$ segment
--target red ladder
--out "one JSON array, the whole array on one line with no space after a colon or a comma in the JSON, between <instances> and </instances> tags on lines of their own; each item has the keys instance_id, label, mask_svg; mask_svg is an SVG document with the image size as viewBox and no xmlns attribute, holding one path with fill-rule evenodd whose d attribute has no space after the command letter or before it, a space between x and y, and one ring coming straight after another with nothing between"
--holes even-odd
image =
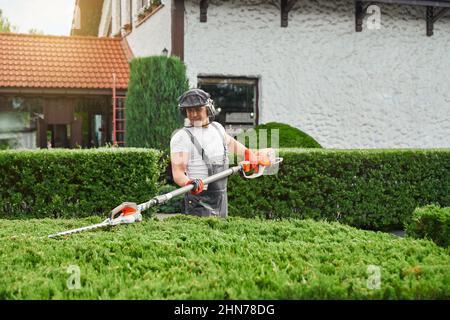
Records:
<instances>
[{"instance_id":1,"label":"red ladder","mask_svg":"<svg viewBox=\"0 0 450 320\"><path fill-rule=\"evenodd\" d=\"M112 138L114 146L125 146L125 106L126 106L125 102L126 96L124 95L118 95L116 92L116 76L117 75L113 74L113 127Z\"/></svg>"}]
</instances>

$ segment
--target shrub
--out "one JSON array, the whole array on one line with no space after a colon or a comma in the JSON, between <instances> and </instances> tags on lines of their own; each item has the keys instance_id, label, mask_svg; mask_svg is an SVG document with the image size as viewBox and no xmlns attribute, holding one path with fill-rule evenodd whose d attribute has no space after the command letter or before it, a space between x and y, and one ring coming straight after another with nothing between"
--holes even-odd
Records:
<instances>
[{"instance_id":1,"label":"shrub","mask_svg":"<svg viewBox=\"0 0 450 320\"><path fill-rule=\"evenodd\" d=\"M99 217L76 220L68 220L0 221L0 266L2 273L0 284L0 299L222 299L256 300L277 299L450 299L450 258L444 249L427 240L402 239L388 234L363 231L336 223L315 222L310 220L267 221L232 218L225 220L181 216L160 221L145 219L140 223L118 226L111 230L104 229L82 233L56 240L47 238L47 234L100 222ZM68 290L68 267L75 264L82 270L79 290ZM378 287L375 269L379 268L380 281Z\"/></svg>"},{"instance_id":2,"label":"shrub","mask_svg":"<svg viewBox=\"0 0 450 320\"><path fill-rule=\"evenodd\" d=\"M12 218L23 216L32 217L84 217L99 213L103 216L116 206L125 201L138 202L145 202L156 193L161 169L159 160L161 152L155 150L145 149L112 148L108 149L72 150L0 151L0 216Z\"/></svg>"},{"instance_id":3,"label":"shrub","mask_svg":"<svg viewBox=\"0 0 450 320\"><path fill-rule=\"evenodd\" d=\"M298 129L286 124L274 122L259 125L254 128L256 133L257 137L258 148L262 148L259 145L260 141L259 138L260 130L266 130L267 136L267 146L263 147L272 147L271 142L271 132L276 129L279 130L279 146L272 146L278 148L322 148L320 144L313 139L312 137ZM237 136L237 139L242 142L248 147L249 147L249 141L245 140L245 132Z\"/></svg>"},{"instance_id":4,"label":"shrub","mask_svg":"<svg viewBox=\"0 0 450 320\"><path fill-rule=\"evenodd\" d=\"M159 213L181 213L183 210L182 205L183 207L183 201L184 197L183 196L180 196L176 197L171 199L171 200L164 204L159 206L156 210ZM165 194L173 191L179 188L178 186L170 185L164 185L162 186L161 186L158 192L159 195Z\"/></svg>"},{"instance_id":5,"label":"shrub","mask_svg":"<svg viewBox=\"0 0 450 320\"><path fill-rule=\"evenodd\" d=\"M168 148L171 136L174 130L180 127L181 121L177 106L177 99L182 93L188 89L188 83L185 66L177 57L171 57L153 56L155 57L137 58L132 60L130 66L130 79L126 103L126 133L125 138L127 147L142 147L153 148L164 150Z\"/></svg>"},{"instance_id":6,"label":"shrub","mask_svg":"<svg viewBox=\"0 0 450 320\"><path fill-rule=\"evenodd\" d=\"M450 207L442 208L435 205L430 205L421 208L417 208L414 212L411 221L406 224L406 235L416 238L427 238L432 240L437 244L446 247L450 246Z\"/></svg>"},{"instance_id":7,"label":"shrub","mask_svg":"<svg viewBox=\"0 0 450 320\"><path fill-rule=\"evenodd\" d=\"M280 153L284 160L277 175L264 176L254 180L247 180L237 175L230 177L228 186L229 214L235 216L250 217L285 218L289 217L321 219L332 221L338 221L358 227L379 230L403 228L405 222L409 220L416 207L434 203L450 207L450 150L336 150L314 149L283 149Z\"/></svg>"}]
</instances>

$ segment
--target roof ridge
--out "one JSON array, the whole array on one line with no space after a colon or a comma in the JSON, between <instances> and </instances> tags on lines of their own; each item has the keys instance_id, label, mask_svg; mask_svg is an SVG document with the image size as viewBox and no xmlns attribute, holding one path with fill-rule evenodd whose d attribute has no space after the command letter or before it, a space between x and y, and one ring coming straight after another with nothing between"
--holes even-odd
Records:
<instances>
[{"instance_id":1,"label":"roof ridge","mask_svg":"<svg viewBox=\"0 0 450 320\"><path fill-rule=\"evenodd\" d=\"M84 36L74 36L54 35L50 35L32 34L18 33L4 32L0 32L0 36L18 36L22 37L39 38L53 38L72 39L93 40L120 41L124 38L121 37L106 37Z\"/></svg>"}]
</instances>

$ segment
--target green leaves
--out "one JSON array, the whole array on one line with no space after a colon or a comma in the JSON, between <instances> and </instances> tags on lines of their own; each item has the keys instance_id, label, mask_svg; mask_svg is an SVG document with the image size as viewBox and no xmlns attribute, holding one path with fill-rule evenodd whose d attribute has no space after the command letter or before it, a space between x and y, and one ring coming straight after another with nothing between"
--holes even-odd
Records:
<instances>
[{"instance_id":1,"label":"green leaves","mask_svg":"<svg viewBox=\"0 0 450 320\"><path fill-rule=\"evenodd\" d=\"M358 230L338 223L329 223L295 219L279 221L257 219L229 218L225 220L178 216L160 221L146 218L142 223L119 226L111 229L82 233L59 239L47 239L47 235L58 231L101 222L101 217L66 220L47 219L18 221L0 220L0 243L2 279L0 283L0 299L448 299L450 295L450 258L444 249L427 240L401 239L385 233ZM70 265L80 270L80 289L72 290L66 286L71 274L66 271ZM379 288L369 288L374 267L381 277Z\"/></svg>"},{"instance_id":2,"label":"green leaves","mask_svg":"<svg viewBox=\"0 0 450 320\"><path fill-rule=\"evenodd\" d=\"M132 60L130 66L130 79L126 103L126 145L129 147L137 147L156 148L162 150L168 149L171 136L175 129L179 128L181 123L178 108L178 103L177 99L182 93L188 89L188 82L186 74L186 67L178 58L174 57L152 56L154 57L138 58Z\"/></svg>"},{"instance_id":3,"label":"green leaves","mask_svg":"<svg viewBox=\"0 0 450 320\"><path fill-rule=\"evenodd\" d=\"M310 218L341 222L366 229L381 230L403 228L403 224L410 219L415 208L426 204L435 203L445 206L450 206L450 151L445 149L429 150L354 150L280 149L280 155L284 160L277 175L264 176L255 181L247 181L238 175L230 177L228 186L229 208L230 215L243 217L296 218Z\"/></svg>"},{"instance_id":4,"label":"green leaves","mask_svg":"<svg viewBox=\"0 0 450 320\"><path fill-rule=\"evenodd\" d=\"M302 131L287 124L274 122L270 122L268 123L259 125L255 127L255 130L257 141L251 142L251 137L244 132L236 138L248 147L249 147L249 143L258 143L258 148L266 148L270 147L277 148L322 148L321 145L310 136ZM272 146L272 134L278 134L278 141L279 145L275 146ZM260 133L262 133L264 138L260 140ZM267 144L263 146L259 146L261 142ZM279 133L274 133L276 129Z\"/></svg>"},{"instance_id":5,"label":"green leaves","mask_svg":"<svg viewBox=\"0 0 450 320\"><path fill-rule=\"evenodd\" d=\"M414 211L412 218L408 223L405 223L407 237L408 236L416 238L425 238L433 240L437 244L446 247L450 246L450 207L442 208L435 205L429 205L424 207L418 208Z\"/></svg>"},{"instance_id":6,"label":"green leaves","mask_svg":"<svg viewBox=\"0 0 450 320\"><path fill-rule=\"evenodd\" d=\"M0 152L0 213L0 217L16 218L23 217L85 217L95 214L104 215L123 201L144 202L157 193L159 175L162 169L160 162L161 152L150 149L136 149L113 148L109 149L73 150L8 151Z\"/></svg>"}]
</instances>

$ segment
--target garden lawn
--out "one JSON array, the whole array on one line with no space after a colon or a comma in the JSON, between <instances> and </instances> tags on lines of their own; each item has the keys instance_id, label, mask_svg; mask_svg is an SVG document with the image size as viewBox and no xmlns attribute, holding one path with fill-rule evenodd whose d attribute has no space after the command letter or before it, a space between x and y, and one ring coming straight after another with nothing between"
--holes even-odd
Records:
<instances>
[{"instance_id":1,"label":"garden lawn","mask_svg":"<svg viewBox=\"0 0 450 320\"><path fill-rule=\"evenodd\" d=\"M446 299L450 298L450 252L428 240L416 240L400 238L384 233L360 230L337 223L317 222L310 220L292 220L274 221L234 218L223 220L179 216L161 221L148 219L140 223L78 234L58 239L48 239L47 234L100 222L102 218L96 217L73 220L0 220L0 299ZM75 284L71 266L78 266L80 271L80 289L69 289L68 283Z\"/></svg>"}]
</instances>

